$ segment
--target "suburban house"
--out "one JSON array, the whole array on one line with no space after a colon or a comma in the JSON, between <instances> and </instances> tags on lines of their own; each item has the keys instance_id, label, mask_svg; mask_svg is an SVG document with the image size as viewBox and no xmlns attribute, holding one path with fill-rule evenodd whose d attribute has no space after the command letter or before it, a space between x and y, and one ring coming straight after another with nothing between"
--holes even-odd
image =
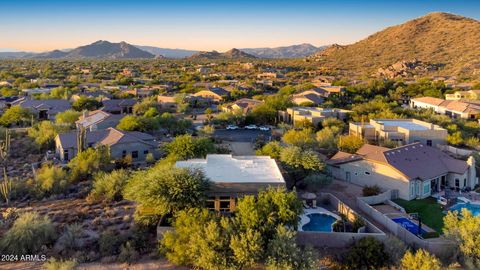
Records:
<instances>
[{"instance_id":1,"label":"suburban house","mask_svg":"<svg viewBox=\"0 0 480 270\"><path fill-rule=\"evenodd\" d=\"M207 203L208 208L214 210L228 212L235 210L236 199L245 195L256 195L259 190L263 190L270 186L273 187L285 187L285 181L275 160L267 156L236 156L221 154L207 155L206 159L192 159L184 161L177 161L175 166L183 168L197 168L202 170L212 183L209 193L209 197Z\"/></svg>"},{"instance_id":2,"label":"suburban house","mask_svg":"<svg viewBox=\"0 0 480 270\"><path fill-rule=\"evenodd\" d=\"M264 73L257 74L257 78L260 79L271 79L284 78L284 75L276 72L262 72Z\"/></svg>"},{"instance_id":3,"label":"suburban house","mask_svg":"<svg viewBox=\"0 0 480 270\"><path fill-rule=\"evenodd\" d=\"M140 88L136 88L123 91L123 93L126 93L131 94L136 97L139 98L144 98L155 95L159 90L157 88L149 87L142 87Z\"/></svg>"},{"instance_id":4,"label":"suburban house","mask_svg":"<svg viewBox=\"0 0 480 270\"><path fill-rule=\"evenodd\" d=\"M349 123L349 134L365 139L372 142L377 142L383 140L389 140L397 142L400 145L410 144L416 142L420 142L428 146L435 146L441 144L446 144L446 139L448 135L448 131L440 126L414 119L371 119L369 123L353 122Z\"/></svg>"},{"instance_id":5,"label":"suburban house","mask_svg":"<svg viewBox=\"0 0 480 270\"><path fill-rule=\"evenodd\" d=\"M220 102L230 95L230 92L220 87L212 87L205 90L202 90L192 95L196 97L201 97L201 98L210 100L214 102Z\"/></svg>"},{"instance_id":6,"label":"suburban house","mask_svg":"<svg viewBox=\"0 0 480 270\"><path fill-rule=\"evenodd\" d=\"M469 90L467 91L457 91L452 94L446 94L446 100L459 100L463 99L480 100L480 90Z\"/></svg>"},{"instance_id":7,"label":"suburban house","mask_svg":"<svg viewBox=\"0 0 480 270\"><path fill-rule=\"evenodd\" d=\"M231 112L240 111L244 113L245 114L249 112L255 107L263 103L263 101L245 98L242 98L226 106L222 107L222 110L226 112Z\"/></svg>"},{"instance_id":8,"label":"suburban house","mask_svg":"<svg viewBox=\"0 0 480 270\"><path fill-rule=\"evenodd\" d=\"M308 104L319 105L324 102L324 98L329 96L330 92L322 88L313 88L293 95L292 98L292 102L298 105Z\"/></svg>"},{"instance_id":9,"label":"suburban house","mask_svg":"<svg viewBox=\"0 0 480 270\"><path fill-rule=\"evenodd\" d=\"M335 178L361 186L368 186L377 185L384 190L397 190L400 198L407 200L419 198L425 198L443 191L447 188L456 189L474 188L478 181L476 176L475 161L472 156L466 161L455 159L435 147L428 147L421 143L414 143L392 149L367 144L363 146L354 154L345 153L340 151L327 161L327 168Z\"/></svg>"},{"instance_id":10,"label":"suburban house","mask_svg":"<svg viewBox=\"0 0 480 270\"><path fill-rule=\"evenodd\" d=\"M134 99L113 99L109 100L102 101L103 105L104 106L100 109L103 111L108 112L114 114L131 114L133 111L133 106L138 102Z\"/></svg>"},{"instance_id":11,"label":"suburban house","mask_svg":"<svg viewBox=\"0 0 480 270\"><path fill-rule=\"evenodd\" d=\"M348 115L351 111L342 109L332 109L316 107L294 107L290 108L287 108L287 110L278 112L279 121L284 122L290 124L295 124L296 122L308 120L314 125L316 126L326 118L330 118L331 117L343 120L347 119Z\"/></svg>"},{"instance_id":12,"label":"suburban house","mask_svg":"<svg viewBox=\"0 0 480 270\"><path fill-rule=\"evenodd\" d=\"M30 96L40 94L49 94L52 90L54 88L32 88L30 89L22 89L22 94L25 96Z\"/></svg>"},{"instance_id":13,"label":"suburban house","mask_svg":"<svg viewBox=\"0 0 480 270\"><path fill-rule=\"evenodd\" d=\"M96 111L85 112L79 118L75 123L76 123L77 128L83 127L91 131L102 129L106 129L112 127L116 127L120 121L124 116L120 114L112 114L104 111L98 110L94 110Z\"/></svg>"},{"instance_id":14,"label":"suburban house","mask_svg":"<svg viewBox=\"0 0 480 270\"><path fill-rule=\"evenodd\" d=\"M134 162L141 162L145 161L147 154L152 153L156 157L158 157L158 143L152 135L134 131L123 131L113 128L107 128L107 129L91 131L87 131L85 135L85 146L90 147L109 146L110 155L112 159L120 159L130 155ZM78 144L77 140L78 136L78 131L75 131L67 133L59 134L55 137L56 154L60 160L65 162L75 157L78 151Z\"/></svg>"},{"instance_id":15,"label":"suburban house","mask_svg":"<svg viewBox=\"0 0 480 270\"><path fill-rule=\"evenodd\" d=\"M108 100L112 98L112 96L108 93L101 91L84 91L84 92L76 94L73 94L70 99L71 102L74 102L78 100L83 96L87 97L88 98L92 98L102 102L106 100Z\"/></svg>"},{"instance_id":16,"label":"suburban house","mask_svg":"<svg viewBox=\"0 0 480 270\"><path fill-rule=\"evenodd\" d=\"M171 108L173 109L177 107L177 103L175 102L175 98L174 96L170 96L158 95L157 97L157 101L161 106L163 108Z\"/></svg>"},{"instance_id":17,"label":"suburban house","mask_svg":"<svg viewBox=\"0 0 480 270\"><path fill-rule=\"evenodd\" d=\"M39 120L54 120L57 113L66 111L71 108L71 104L67 100L59 99L37 100L33 100L25 98L23 99L19 99L15 101L11 104L12 106L17 105L21 106L21 107L29 109L32 113L36 115Z\"/></svg>"},{"instance_id":18,"label":"suburban house","mask_svg":"<svg viewBox=\"0 0 480 270\"><path fill-rule=\"evenodd\" d=\"M416 108L431 109L435 112L439 114L443 114L448 116L452 118L475 119L480 113L480 105L463 101L451 100L445 100L437 98L429 97L420 97L418 98L414 98L410 100L410 108Z\"/></svg>"}]
</instances>

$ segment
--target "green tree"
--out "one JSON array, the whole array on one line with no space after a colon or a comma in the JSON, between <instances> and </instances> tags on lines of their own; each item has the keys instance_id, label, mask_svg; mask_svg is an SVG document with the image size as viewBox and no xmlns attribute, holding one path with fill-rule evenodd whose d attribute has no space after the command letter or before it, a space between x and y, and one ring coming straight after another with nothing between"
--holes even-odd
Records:
<instances>
[{"instance_id":1,"label":"green tree","mask_svg":"<svg viewBox=\"0 0 480 270\"><path fill-rule=\"evenodd\" d=\"M122 118L117 126L118 129L128 131L142 131L140 132L152 131L156 129L156 122L153 118L149 117L139 116L128 115Z\"/></svg>"},{"instance_id":2,"label":"green tree","mask_svg":"<svg viewBox=\"0 0 480 270\"><path fill-rule=\"evenodd\" d=\"M379 269L387 264L388 260L389 260L388 255L384 250L384 244L372 237L366 237L357 241L351 248L346 255L345 262L348 269Z\"/></svg>"},{"instance_id":3,"label":"green tree","mask_svg":"<svg viewBox=\"0 0 480 270\"><path fill-rule=\"evenodd\" d=\"M362 139L354 135L346 135L342 136L339 136L337 146L339 150L349 153L354 153L364 145L365 143Z\"/></svg>"},{"instance_id":4,"label":"green tree","mask_svg":"<svg viewBox=\"0 0 480 270\"><path fill-rule=\"evenodd\" d=\"M276 189L270 188L259 192L257 197L250 195L245 196L239 200L236 209L236 219L242 229L252 229L260 232L265 243L267 243L273 236L276 232L278 226L289 226L294 228L298 225L299 217L303 212L303 208L301 202L299 201L295 192L289 192L281 188Z\"/></svg>"},{"instance_id":5,"label":"green tree","mask_svg":"<svg viewBox=\"0 0 480 270\"><path fill-rule=\"evenodd\" d=\"M32 119L33 119L33 115L30 111L30 110L17 105L18 106L13 106L8 109L4 112L0 118L0 123L4 126L9 126L14 124L17 125L22 126L26 124L27 123L31 123Z\"/></svg>"},{"instance_id":6,"label":"green tree","mask_svg":"<svg viewBox=\"0 0 480 270\"><path fill-rule=\"evenodd\" d=\"M139 220L143 219L149 222L156 222L161 216L191 207L197 207L203 204L207 192L209 188L210 183L201 170L181 168L160 164L157 165L148 170L135 173L129 181L124 190L123 196L130 200L137 202L138 205L136 214ZM152 219L148 220L149 216Z\"/></svg>"},{"instance_id":7,"label":"green tree","mask_svg":"<svg viewBox=\"0 0 480 270\"><path fill-rule=\"evenodd\" d=\"M340 131L337 126L333 126L331 127L325 127L321 130L316 133L316 139L318 143L319 147L324 148L330 150L335 150L337 146L337 137L340 132Z\"/></svg>"},{"instance_id":8,"label":"green tree","mask_svg":"<svg viewBox=\"0 0 480 270\"><path fill-rule=\"evenodd\" d=\"M54 144L54 140L56 136L60 133L68 130L67 127L58 126L49 121L41 121L32 127L28 129L27 133L29 137L33 139L37 145L44 149L53 148Z\"/></svg>"},{"instance_id":9,"label":"green tree","mask_svg":"<svg viewBox=\"0 0 480 270\"><path fill-rule=\"evenodd\" d=\"M191 135L187 134L185 135L177 136L174 140L166 145L166 149L169 156L174 157L180 160L184 160L194 158L204 158L207 154L215 152L215 148L213 142L208 138L200 138L194 139Z\"/></svg>"},{"instance_id":10,"label":"green tree","mask_svg":"<svg viewBox=\"0 0 480 270\"><path fill-rule=\"evenodd\" d=\"M447 141L449 144L456 145L462 145L463 143L462 133L459 131L453 133L448 135L447 137Z\"/></svg>"},{"instance_id":11,"label":"green tree","mask_svg":"<svg viewBox=\"0 0 480 270\"><path fill-rule=\"evenodd\" d=\"M426 250L420 249L414 253L407 251L401 261L401 270L438 270L442 269L441 263L435 256L430 254Z\"/></svg>"},{"instance_id":12,"label":"green tree","mask_svg":"<svg viewBox=\"0 0 480 270\"><path fill-rule=\"evenodd\" d=\"M95 110L101 107L102 105L102 103L93 98L88 97L84 96L80 96L80 98L75 101L72 105L73 109L74 109L77 111L78 111L89 110L87 111Z\"/></svg>"},{"instance_id":13,"label":"green tree","mask_svg":"<svg viewBox=\"0 0 480 270\"><path fill-rule=\"evenodd\" d=\"M283 135L282 140L286 143L290 145L297 146L303 149L312 148L315 143L313 133L311 129L307 129L297 130L293 129L289 130Z\"/></svg>"},{"instance_id":14,"label":"green tree","mask_svg":"<svg viewBox=\"0 0 480 270\"><path fill-rule=\"evenodd\" d=\"M456 242L459 247L460 252L470 261L475 264L480 265L480 250L479 246L480 240L480 216L474 216L471 212L464 208L459 214L458 211L449 211L444 218L444 226L443 231L445 236Z\"/></svg>"},{"instance_id":15,"label":"green tree","mask_svg":"<svg viewBox=\"0 0 480 270\"><path fill-rule=\"evenodd\" d=\"M35 212L25 212L19 216L12 226L4 235L0 241L0 249L7 254L14 254L19 256L26 254L34 254L38 253L43 245L53 244L52 243L56 236L54 227L48 217L41 217Z\"/></svg>"},{"instance_id":16,"label":"green tree","mask_svg":"<svg viewBox=\"0 0 480 270\"><path fill-rule=\"evenodd\" d=\"M294 146L289 147L285 148L281 151L280 160L284 166L293 181L293 186L296 186L297 182L313 172L318 172L323 170L325 166L318 156L318 154L311 150L302 150L301 148Z\"/></svg>"},{"instance_id":17,"label":"green tree","mask_svg":"<svg viewBox=\"0 0 480 270\"><path fill-rule=\"evenodd\" d=\"M122 192L124 187L128 181L130 176L128 172L122 169L118 170L115 170L109 173L101 172L94 175L93 187L87 199L90 201L109 201L120 200L122 197Z\"/></svg>"},{"instance_id":18,"label":"green tree","mask_svg":"<svg viewBox=\"0 0 480 270\"><path fill-rule=\"evenodd\" d=\"M268 255L266 263L267 267L265 268L268 270L310 270L317 269L315 257L313 251L310 249L302 249L297 246L295 238L295 232L283 226L279 226L274 237L270 242L267 249Z\"/></svg>"},{"instance_id":19,"label":"green tree","mask_svg":"<svg viewBox=\"0 0 480 270\"><path fill-rule=\"evenodd\" d=\"M71 171L70 176L72 181L76 181L83 180L91 176L95 173L101 170L105 170L110 163L110 153L108 147L104 146L95 149L89 148L77 154L73 159L69 161L68 166Z\"/></svg>"},{"instance_id":20,"label":"green tree","mask_svg":"<svg viewBox=\"0 0 480 270\"><path fill-rule=\"evenodd\" d=\"M272 158L276 159L280 159L281 152L283 148L279 142L277 141L271 141L265 145L260 149L256 150L256 155L263 156L269 156Z\"/></svg>"},{"instance_id":21,"label":"green tree","mask_svg":"<svg viewBox=\"0 0 480 270\"><path fill-rule=\"evenodd\" d=\"M65 110L67 111L57 113L55 117L55 122L59 125L66 125L72 128L75 127L75 123L79 118L82 113L74 110Z\"/></svg>"}]
</instances>

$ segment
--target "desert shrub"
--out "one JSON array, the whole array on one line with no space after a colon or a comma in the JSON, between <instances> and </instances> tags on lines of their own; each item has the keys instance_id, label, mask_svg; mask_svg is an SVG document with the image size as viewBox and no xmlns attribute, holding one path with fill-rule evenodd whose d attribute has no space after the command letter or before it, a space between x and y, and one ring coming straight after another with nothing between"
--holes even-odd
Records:
<instances>
[{"instance_id":1,"label":"desert shrub","mask_svg":"<svg viewBox=\"0 0 480 270\"><path fill-rule=\"evenodd\" d=\"M384 249L390 259L390 264L394 264L396 265L400 264L400 261L404 255L407 250L407 247L404 242L394 236L390 235L388 235L385 242Z\"/></svg>"},{"instance_id":2,"label":"desert shrub","mask_svg":"<svg viewBox=\"0 0 480 270\"><path fill-rule=\"evenodd\" d=\"M66 171L60 167L45 165L37 172L36 185L37 191L36 193L37 197L42 197L47 195L64 193L68 187L69 183L69 178L67 175Z\"/></svg>"},{"instance_id":3,"label":"desert shrub","mask_svg":"<svg viewBox=\"0 0 480 270\"><path fill-rule=\"evenodd\" d=\"M365 226L365 222L364 221L360 216L356 215L354 220L352 222L352 231L354 232L358 232L358 228L359 229L364 226Z\"/></svg>"},{"instance_id":4,"label":"desert shrub","mask_svg":"<svg viewBox=\"0 0 480 270\"><path fill-rule=\"evenodd\" d=\"M380 194L381 190L379 186L375 185L371 186L365 186L362 190L363 196L367 197L370 196L374 196Z\"/></svg>"},{"instance_id":5,"label":"desert shrub","mask_svg":"<svg viewBox=\"0 0 480 270\"><path fill-rule=\"evenodd\" d=\"M109 173L102 172L97 174L94 176L93 187L87 199L90 201L108 201L121 200L122 196L121 193L130 176L128 172L122 169L118 170L115 170Z\"/></svg>"},{"instance_id":6,"label":"desert shrub","mask_svg":"<svg viewBox=\"0 0 480 270\"><path fill-rule=\"evenodd\" d=\"M346 255L345 260L345 265L350 269L379 269L386 265L389 260L388 255L384 250L384 244L371 237L366 237L357 241L349 251Z\"/></svg>"},{"instance_id":7,"label":"desert shrub","mask_svg":"<svg viewBox=\"0 0 480 270\"><path fill-rule=\"evenodd\" d=\"M99 249L101 256L106 257L104 256L109 256L118 254L119 250L120 247L123 241L123 237L119 237L119 235L111 231L106 231L101 234L99 241Z\"/></svg>"},{"instance_id":8,"label":"desert shrub","mask_svg":"<svg viewBox=\"0 0 480 270\"><path fill-rule=\"evenodd\" d=\"M55 250L63 254L67 254L72 251L76 251L80 249L81 247L81 239L84 233L84 232L81 225L79 224L70 224L72 225L67 225L64 230L64 231L55 244Z\"/></svg>"},{"instance_id":9,"label":"desert shrub","mask_svg":"<svg viewBox=\"0 0 480 270\"><path fill-rule=\"evenodd\" d=\"M77 265L77 261L75 259L69 260L57 260L56 258L52 258L47 261L47 262L43 264L42 268L45 270L71 270L75 269Z\"/></svg>"},{"instance_id":10,"label":"desert shrub","mask_svg":"<svg viewBox=\"0 0 480 270\"><path fill-rule=\"evenodd\" d=\"M266 262L266 270L305 270L316 269L316 262L313 251L310 249L302 249L297 246L295 238L295 232L282 226L277 228L277 233L267 246L268 254Z\"/></svg>"},{"instance_id":11,"label":"desert shrub","mask_svg":"<svg viewBox=\"0 0 480 270\"><path fill-rule=\"evenodd\" d=\"M401 269L406 270L441 270L442 266L438 258L424 250L420 249L414 253L407 251L403 257L401 261Z\"/></svg>"},{"instance_id":12,"label":"desert shrub","mask_svg":"<svg viewBox=\"0 0 480 270\"><path fill-rule=\"evenodd\" d=\"M129 263L129 264L138 260L139 258L139 254L135 249L131 243L132 242L128 241L122 245L120 249L120 253L118 257L118 261L123 262Z\"/></svg>"},{"instance_id":13,"label":"desert shrub","mask_svg":"<svg viewBox=\"0 0 480 270\"><path fill-rule=\"evenodd\" d=\"M13 225L5 234L0 243L0 248L4 253L21 255L22 254L33 254L38 252L42 246L47 245L52 243L56 236L54 227L48 217L41 217L35 212L27 212L20 215Z\"/></svg>"},{"instance_id":14,"label":"desert shrub","mask_svg":"<svg viewBox=\"0 0 480 270\"><path fill-rule=\"evenodd\" d=\"M155 163L155 159L156 160L153 154L154 153L149 153L147 154L145 159L147 163L151 164Z\"/></svg>"},{"instance_id":15,"label":"desert shrub","mask_svg":"<svg viewBox=\"0 0 480 270\"><path fill-rule=\"evenodd\" d=\"M97 172L105 169L110 162L110 158L109 151L108 147L100 147L96 149L89 148L84 151L80 153L68 163L68 166L71 170L71 179L74 181L84 180L92 175Z\"/></svg>"}]
</instances>

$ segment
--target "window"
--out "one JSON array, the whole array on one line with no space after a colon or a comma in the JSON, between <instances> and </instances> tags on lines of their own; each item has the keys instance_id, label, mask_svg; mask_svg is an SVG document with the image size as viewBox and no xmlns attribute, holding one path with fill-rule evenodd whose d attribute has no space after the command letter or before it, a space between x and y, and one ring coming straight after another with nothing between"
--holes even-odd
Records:
<instances>
[{"instance_id":1,"label":"window","mask_svg":"<svg viewBox=\"0 0 480 270\"><path fill-rule=\"evenodd\" d=\"M429 193L430 191L430 181L428 181L424 183L423 190L423 194L425 195Z\"/></svg>"},{"instance_id":2,"label":"window","mask_svg":"<svg viewBox=\"0 0 480 270\"><path fill-rule=\"evenodd\" d=\"M365 172L366 175L370 175L370 172Z\"/></svg>"},{"instance_id":3,"label":"window","mask_svg":"<svg viewBox=\"0 0 480 270\"><path fill-rule=\"evenodd\" d=\"M143 153L145 154L143 155L146 155L150 152L147 150L146 149Z\"/></svg>"},{"instance_id":4,"label":"window","mask_svg":"<svg viewBox=\"0 0 480 270\"><path fill-rule=\"evenodd\" d=\"M464 182L463 186L466 187L467 185L467 180L468 179L464 178Z\"/></svg>"},{"instance_id":5,"label":"window","mask_svg":"<svg viewBox=\"0 0 480 270\"><path fill-rule=\"evenodd\" d=\"M122 152L122 158L125 158L127 154L127 152L128 151L124 150Z\"/></svg>"},{"instance_id":6,"label":"window","mask_svg":"<svg viewBox=\"0 0 480 270\"><path fill-rule=\"evenodd\" d=\"M133 159L138 158L138 151L132 151L132 158L135 158Z\"/></svg>"},{"instance_id":7,"label":"window","mask_svg":"<svg viewBox=\"0 0 480 270\"><path fill-rule=\"evenodd\" d=\"M432 140L427 140L426 142L427 146L432 146Z\"/></svg>"},{"instance_id":8,"label":"window","mask_svg":"<svg viewBox=\"0 0 480 270\"><path fill-rule=\"evenodd\" d=\"M456 188L460 187L460 181L457 177L455 180L455 187L458 187Z\"/></svg>"}]
</instances>

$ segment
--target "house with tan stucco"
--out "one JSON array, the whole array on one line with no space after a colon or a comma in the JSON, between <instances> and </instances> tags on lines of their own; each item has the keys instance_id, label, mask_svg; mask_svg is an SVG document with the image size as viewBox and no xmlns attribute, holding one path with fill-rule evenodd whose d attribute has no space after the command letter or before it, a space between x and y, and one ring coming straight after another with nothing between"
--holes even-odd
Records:
<instances>
[{"instance_id":1,"label":"house with tan stucco","mask_svg":"<svg viewBox=\"0 0 480 270\"><path fill-rule=\"evenodd\" d=\"M327 167L332 176L337 179L361 186L371 186L376 185L385 190L397 190L400 198L407 200L411 200L419 198L425 198L443 191L448 188L461 190L467 188L473 189L478 183L475 167L475 161L472 156L466 161L453 158L436 148L427 146L421 143L415 143L392 149L367 144L360 148L354 155L340 151L327 161Z\"/></svg>"}]
</instances>

